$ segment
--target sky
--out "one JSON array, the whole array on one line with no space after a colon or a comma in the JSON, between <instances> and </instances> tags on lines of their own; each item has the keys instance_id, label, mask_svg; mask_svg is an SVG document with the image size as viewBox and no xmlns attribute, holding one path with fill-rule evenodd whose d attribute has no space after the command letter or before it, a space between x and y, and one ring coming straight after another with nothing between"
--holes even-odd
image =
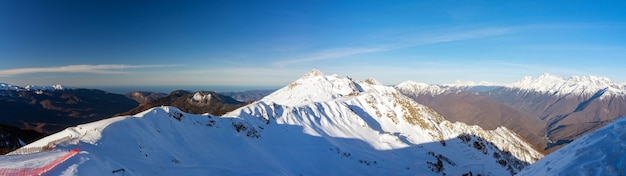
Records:
<instances>
[{"instance_id":1,"label":"sky","mask_svg":"<svg viewBox=\"0 0 626 176\"><path fill-rule=\"evenodd\" d=\"M60 84L78 87L117 86L153 86L157 85L178 86L201 85L230 86L279 86L288 84L312 69L318 69L327 74L335 74L361 79L372 77L389 86L409 80L433 84L442 84L460 81L511 83L524 77L549 73L566 77L591 75L607 77L618 83L626 81L626 1L557 1L449 1L445 0L389 1L347 0L343 1L307 0L249 0L169 1L147 0L143 1L127 0L0 0L0 82L24 86L30 84L45 85Z\"/></svg>"}]
</instances>

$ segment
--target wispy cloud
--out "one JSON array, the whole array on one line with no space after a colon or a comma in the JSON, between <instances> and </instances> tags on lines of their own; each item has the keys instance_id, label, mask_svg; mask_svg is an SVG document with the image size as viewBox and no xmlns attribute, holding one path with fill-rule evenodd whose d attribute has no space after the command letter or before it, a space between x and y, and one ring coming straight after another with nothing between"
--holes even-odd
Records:
<instances>
[{"instance_id":1,"label":"wispy cloud","mask_svg":"<svg viewBox=\"0 0 626 176\"><path fill-rule=\"evenodd\" d=\"M425 36L419 37L414 38L413 41L409 41L403 45L406 47L421 45L440 43L451 42L467 40L484 38L503 35L517 32L522 31L525 27L505 27L503 28L486 28L482 29L466 30L461 32L445 33L435 33L429 34Z\"/></svg>"},{"instance_id":2,"label":"wispy cloud","mask_svg":"<svg viewBox=\"0 0 626 176\"><path fill-rule=\"evenodd\" d=\"M38 73L80 73L103 74L120 74L129 73L128 69L154 68L159 67L167 67L180 66L178 65L128 65L120 64L122 65L107 64L102 65L72 65L53 67L24 68L10 69L0 70L0 77L6 77L23 74Z\"/></svg>"},{"instance_id":3,"label":"wispy cloud","mask_svg":"<svg viewBox=\"0 0 626 176\"><path fill-rule=\"evenodd\" d=\"M274 66L278 66L280 67L292 64L304 63L308 62L324 60L337 59L350 56L362 54L380 52L387 51L387 48L379 47L365 47L363 48L345 48L325 50L323 51L311 54L308 56L292 59L279 61L274 63Z\"/></svg>"},{"instance_id":4,"label":"wispy cloud","mask_svg":"<svg viewBox=\"0 0 626 176\"><path fill-rule=\"evenodd\" d=\"M311 53L306 56L292 58L278 61L273 63L273 65L281 67L292 64L299 64L317 61L335 59L339 59L362 54L384 52L403 48L440 43L460 41L467 40L484 38L509 34L526 30L531 29L533 26L521 26L519 27L511 27L489 28L475 29L471 30L463 29L447 29L442 31L454 31L452 32L434 32L413 36L402 35L386 37L385 42L380 43L375 46L354 47L346 48L332 48Z\"/></svg>"}]
</instances>

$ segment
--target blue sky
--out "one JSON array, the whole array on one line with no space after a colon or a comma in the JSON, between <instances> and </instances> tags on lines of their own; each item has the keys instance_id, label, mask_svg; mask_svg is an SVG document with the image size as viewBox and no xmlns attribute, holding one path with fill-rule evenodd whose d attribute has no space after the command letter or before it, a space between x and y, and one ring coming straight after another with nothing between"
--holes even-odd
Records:
<instances>
[{"instance_id":1,"label":"blue sky","mask_svg":"<svg viewBox=\"0 0 626 176\"><path fill-rule=\"evenodd\" d=\"M2 0L0 6L0 81L19 85L34 84L46 85L59 83L72 86L179 85L227 85L266 86L287 84L314 68L329 74L347 75L359 79L373 77L386 84L396 84L406 80L438 84L458 81L485 81L507 83L515 81L525 76L536 76L546 72L563 76L580 75L606 76L617 82L626 82L626 1L444 1L308 1L304 0L276 1L247 0L243 1L132 1L68 0L60 1Z\"/></svg>"}]
</instances>

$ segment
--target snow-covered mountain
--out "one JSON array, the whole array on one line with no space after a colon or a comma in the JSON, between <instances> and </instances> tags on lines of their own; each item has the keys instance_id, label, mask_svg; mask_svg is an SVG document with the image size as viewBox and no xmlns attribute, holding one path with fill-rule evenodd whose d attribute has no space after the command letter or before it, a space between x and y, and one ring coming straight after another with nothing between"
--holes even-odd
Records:
<instances>
[{"instance_id":1,"label":"snow-covered mountain","mask_svg":"<svg viewBox=\"0 0 626 176\"><path fill-rule=\"evenodd\" d=\"M54 84L56 85L48 86L44 86L32 85L28 85L24 88L27 90L32 91L36 91L38 90L45 91L62 90L71 89L70 87L64 86L60 84Z\"/></svg>"},{"instance_id":2,"label":"snow-covered mountain","mask_svg":"<svg viewBox=\"0 0 626 176\"><path fill-rule=\"evenodd\" d=\"M22 88L18 86L13 85L5 83L0 83L0 90L5 90L5 91L9 90L18 91L16 90L21 90Z\"/></svg>"},{"instance_id":3,"label":"snow-covered mountain","mask_svg":"<svg viewBox=\"0 0 626 176\"><path fill-rule=\"evenodd\" d=\"M534 144L550 152L574 140L579 137L603 126L614 119L626 115L626 87L622 84L615 83L608 78L595 76L573 76L567 79L560 76L544 74L534 78L529 76L510 84L499 86L493 84L481 85L464 84L432 85L410 81L404 82L395 86L402 93L434 109L453 121L459 121L471 124L479 125L484 128L491 129L498 125L505 126L526 138Z\"/></svg>"},{"instance_id":4,"label":"snow-covered mountain","mask_svg":"<svg viewBox=\"0 0 626 176\"><path fill-rule=\"evenodd\" d=\"M439 95L447 91L454 89L455 87L451 86L439 85L423 83L412 81L405 81L395 86L397 89L403 92L409 92L412 94L417 94L434 96Z\"/></svg>"},{"instance_id":5,"label":"snow-covered mountain","mask_svg":"<svg viewBox=\"0 0 626 176\"><path fill-rule=\"evenodd\" d=\"M477 174L490 175L511 175L543 156L516 134L503 127L492 130L484 130L480 127L446 121L441 115L403 95L392 87L384 86L373 79L359 81L335 75L327 76L314 69L298 80L260 100L219 117L208 114L201 115L184 113L173 107L157 107L132 116L121 116L70 128L31 144L26 147L41 147L50 145L52 140L59 149L79 149L83 151L56 169L50 174L74 174L89 175L107 173L122 169L129 175L303 175L447 175Z\"/></svg>"},{"instance_id":6,"label":"snow-covered mountain","mask_svg":"<svg viewBox=\"0 0 626 176\"><path fill-rule=\"evenodd\" d=\"M575 96L586 95L595 95L601 98L607 96L626 96L626 84L616 83L605 77L593 76L572 76L566 79L560 76L545 73L537 77L526 76L515 82L502 85L483 81L478 83L458 81L452 84L444 84L440 85L434 84L419 83L414 81L406 81L394 86L399 89L416 93L428 93L432 95L437 95L450 90L456 91L461 90L480 92L488 91L504 87L512 89L518 89L525 92L535 92L554 95L563 96L571 95Z\"/></svg>"},{"instance_id":7,"label":"snow-covered mountain","mask_svg":"<svg viewBox=\"0 0 626 176\"><path fill-rule=\"evenodd\" d=\"M411 81L407 81L395 86L398 91L411 98L419 103L427 106L442 114L448 120L454 122L461 122L472 125L477 125L485 129L495 129L501 126L504 126L518 134L534 145L541 148L545 148L546 144L543 131L545 127L545 122L531 114L504 104L484 95L479 94L482 92L499 89L498 87L482 86L474 86L476 87L464 86L434 85Z\"/></svg>"},{"instance_id":8,"label":"snow-covered mountain","mask_svg":"<svg viewBox=\"0 0 626 176\"><path fill-rule=\"evenodd\" d=\"M73 89L73 88L59 84L57 84L49 86L27 85L26 87L22 87L6 83L0 83L0 91L4 92L0 92L0 96L9 96L13 95L15 91L47 91L64 90Z\"/></svg>"},{"instance_id":9,"label":"snow-covered mountain","mask_svg":"<svg viewBox=\"0 0 626 176\"><path fill-rule=\"evenodd\" d=\"M595 76L573 76L567 79L557 76L548 74L544 74L536 78L526 77L502 89L481 94L491 97L500 102L532 114L546 122L545 133L545 137L548 145L546 149L551 151L560 147L586 134L606 125L613 120L619 117L626 116L626 90L623 85L615 83L608 78Z\"/></svg>"},{"instance_id":10,"label":"snow-covered mountain","mask_svg":"<svg viewBox=\"0 0 626 176\"><path fill-rule=\"evenodd\" d=\"M626 96L626 87L622 84L615 83L608 78L595 76L573 76L567 79L560 76L545 73L535 78L528 76L507 86L507 87L524 90L556 95L573 95L577 96L582 95L594 95L602 98L606 96Z\"/></svg>"},{"instance_id":11,"label":"snow-covered mountain","mask_svg":"<svg viewBox=\"0 0 626 176\"><path fill-rule=\"evenodd\" d=\"M626 117L622 117L606 126L599 129L576 140L564 147L546 156L522 171L519 175L522 176L527 175L531 176L540 175L612 175L623 175L626 171L626 138Z\"/></svg>"}]
</instances>

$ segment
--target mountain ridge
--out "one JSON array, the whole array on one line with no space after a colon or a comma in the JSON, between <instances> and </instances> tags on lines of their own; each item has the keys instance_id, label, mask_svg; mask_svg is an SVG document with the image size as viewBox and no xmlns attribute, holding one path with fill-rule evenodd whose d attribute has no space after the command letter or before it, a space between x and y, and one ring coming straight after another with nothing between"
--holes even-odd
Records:
<instances>
[{"instance_id":1,"label":"mountain ridge","mask_svg":"<svg viewBox=\"0 0 626 176\"><path fill-rule=\"evenodd\" d=\"M232 98L213 91L203 91L191 92L183 90L176 90L171 92L167 95L146 103L140 105L126 112L117 114L117 116L122 115L131 115L139 113L151 108L165 105L178 107L186 112L199 114L208 113L220 115L244 105L246 104Z\"/></svg>"},{"instance_id":2,"label":"mountain ridge","mask_svg":"<svg viewBox=\"0 0 626 176\"><path fill-rule=\"evenodd\" d=\"M600 98L607 96L626 96L626 87L622 84L615 83L606 77L594 76L572 76L566 79L560 76L545 73L535 78L527 76L505 87L514 88L525 90L535 90L533 91L549 94L560 95L579 94L592 95L597 93L601 90L605 89L605 92L602 92Z\"/></svg>"},{"instance_id":3,"label":"mountain ridge","mask_svg":"<svg viewBox=\"0 0 626 176\"><path fill-rule=\"evenodd\" d=\"M73 127L32 144L28 147L47 145L51 141L69 136L69 140L56 144L60 148L72 148L78 146L85 152L77 154L77 158L68 161L68 165L77 165L71 170L56 170L51 173L74 172L84 174L108 172L122 168L129 174L226 174L233 175L284 174L288 175L309 174L354 174L363 175L379 173L407 175L412 174L462 175L472 173L476 174L507 175L516 173L529 164L543 156L517 135L506 128L498 128L494 130L484 130L480 127L446 121L441 115L403 95L392 87L385 86L372 79L360 81L334 75L327 76L318 71L308 74L260 100L232 111L220 117L209 114L190 114L173 107L163 106L150 109L132 116L122 116ZM158 165L166 166L159 170L149 169ZM478 160L483 161L478 164L469 164Z\"/></svg>"},{"instance_id":4,"label":"mountain ridge","mask_svg":"<svg viewBox=\"0 0 626 176\"><path fill-rule=\"evenodd\" d=\"M615 83L608 78L595 76L573 76L567 79L560 76L544 74L535 78L528 76L508 85L496 86L489 85L483 86L469 86L435 85L407 81L394 86L405 94L420 102L433 107L453 120L457 120L472 124L478 124L476 120L481 119L489 121L508 121L501 115L493 113L499 111L485 111L489 109L515 109L507 110L508 114L522 118L505 125L531 140L536 146L543 146L544 150L551 152L581 136L605 125L613 119L626 115L626 90L623 85ZM460 117L461 113L451 108L446 108L447 105L474 109L475 116L467 118ZM515 129L516 124L526 124L528 123L546 127L539 129L529 125L526 129ZM480 100L486 97L493 100ZM494 128L490 126L480 125L487 128Z\"/></svg>"}]
</instances>

